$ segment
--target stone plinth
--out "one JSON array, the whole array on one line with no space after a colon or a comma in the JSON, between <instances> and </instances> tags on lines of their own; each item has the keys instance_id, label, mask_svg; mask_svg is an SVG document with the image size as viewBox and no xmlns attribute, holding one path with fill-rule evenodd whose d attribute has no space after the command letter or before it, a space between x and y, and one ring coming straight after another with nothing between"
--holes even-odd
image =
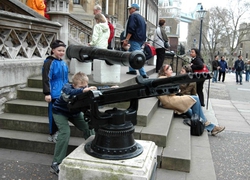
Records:
<instances>
[{"instance_id":1,"label":"stone plinth","mask_svg":"<svg viewBox=\"0 0 250 180\"><path fill-rule=\"evenodd\" d=\"M103 60L94 59L93 64L93 79L95 82L102 83L120 83L121 67L120 65L109 65Z\"/></svg>"},{"instance_id":2,"label":"stone plinth","mask_svg":"<svg viewBox=\"0 0 250 180\"><path fill-rule=\"evenodd\" d=\"M154 56L148 60L148 65L156 65L156 61L157 57L156 55Z\"/></svg>"},{"instance_id":3,"label":"stone plinth","mask_svg":"<svg viewBox=\"0 0 250 180\"><path fill-rule=\"evenodd\" d=\"M70 74L74 74L80 71L86 74L87 75L91 75L91 71L92 73L91 69L92 63L90 62L79 62L77 59L73 58L72 58L70 62Z\"/></svg>"},{"instance_id":4,"label":"stone plinth","mask_svg":"<svg viewBox=\"0 0 250 180\"><path fill-rule=\"evenodd\" d=\"M142 154L134 158L125 160L109 160L99 159L91 156L85 153L84 148L84 144L82 144L77 148L69 155L64 159L60 166L59 180L120 180L148 180L153 179L156 173L157 153L157 147L154 142L148 141L136 140L143 146L144 150Z\"/></svg>"}]
</instances>

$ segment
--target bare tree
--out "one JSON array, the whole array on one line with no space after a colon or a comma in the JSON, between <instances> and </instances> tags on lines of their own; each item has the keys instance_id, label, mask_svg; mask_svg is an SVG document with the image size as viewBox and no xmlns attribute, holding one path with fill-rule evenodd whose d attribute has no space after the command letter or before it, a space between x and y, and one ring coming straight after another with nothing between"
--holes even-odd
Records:
<instances>
[{"instance_id":1,"label":"bare tree","mask_svg":"<svg viewBox=\"0 0 250 180\"><path fill-rule=\"evenodd\" d=\"M244 22L244 18L248 16L249 11L250 3L246 1L242 0L232 1L231 0L229 8L214 7L210 9L208 14L209 18L204 20L209 20L209 22L204 22L204 26L209 26L204 30L208 30L203 32L203 46L204 50L208 52L212 60L214 55L219 54L224 55L228 55L230 62L228 63L232 64L232 60L235 55L237 55L236 51L243 42L250 41L250 39L245 38L250 32L250 25Z\"/></svg>"},{"instance_id":2,"label":"bare tree","mask_svg":"<svg viewBox=\"0 0 250 180\"><path fill-rule=\"evenodd\" d=\"M202 54L206 63L213 59L214 55L218 55L225 56L230 60L228 64L232 65L233 59L237 57L238 53L237 51L242 44L250 40L247 36L247 34L249 38L250 30L250 23L245 22L250 18L250 14L249 7L250 9L250 4L249 0L228 0L228 7L223 8L219 7L214 7L208 10L206 15L203 21L202 40ZM192 22L189 26L189 31L188 42L191 47L197 47L199 40L200 24L200 20L198 19Z\"/></svg>"}]
</instances>

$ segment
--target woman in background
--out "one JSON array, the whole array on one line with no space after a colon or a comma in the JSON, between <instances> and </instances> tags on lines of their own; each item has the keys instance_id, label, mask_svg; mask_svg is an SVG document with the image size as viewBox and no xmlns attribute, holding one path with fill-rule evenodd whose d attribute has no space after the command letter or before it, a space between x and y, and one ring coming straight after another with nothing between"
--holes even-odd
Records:
<instances>
[{"instance_id":1,"label":"woman in background","mask_svg":"<svg viewBox=\"0 0 250 180\"><path fill-rule=\"evenodd\" d=\"M168 38L165 29L165 21L164 19L160 19L159 22L159 26L156 28L154 36L154 46L156 49L157 58L156 63L156 72L157 74L162 65L164 61L165 56L165 52L166 50L164 46L164 41L168 41Z\"/></svg>"},{"instance_id":2,"label":"woman in background","mask_svg":"<svg viewBox=\"0 0 250 180\"><path fill-rule=\"evenodd\" d=\"M200 51L198 49L194 48L192 48L190 54L191 58L192 56L191 65L192 71L195 72L195 70L199 70L203 69L204 64L204 60L202 58L200 54ZM206 81L200 81L196 83L196 87L197 93L198 94L201 106L205 107L204 98L203 90L204 82Z\"/></svg>"},{"instance_id":3,"label":"woman in background","mask_svg":"<svg viewBox=\"0 0 250 180\"><path fill-rule=\"evenodd\" d=\"M95 17L96 23L93 30L92 41L88 44L91 46L104 49L107 49L108 45L108 41L110 34L109 25L108 27L107 21L104 15L100 14L96 14Z\"/></svg>"}]
</instances>

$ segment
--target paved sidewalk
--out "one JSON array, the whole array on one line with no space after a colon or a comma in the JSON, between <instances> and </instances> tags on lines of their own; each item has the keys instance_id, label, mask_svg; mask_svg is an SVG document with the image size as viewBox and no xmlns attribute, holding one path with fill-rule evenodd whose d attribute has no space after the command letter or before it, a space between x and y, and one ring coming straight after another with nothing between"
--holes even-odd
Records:
<instances>
[{"instance_id":1,"label":"paved sidewalk","mask_svg":"<svg viewBox=\"0 0 250 180\"><path fill-rule=\"evenodd\" d=\"M231 73L232 74L226 74L226 79L224 83L220 82L216 83L211 83L210 96L210 100L214 114L218 123L218 124L226 126L226 130L218 135L216 138L211 136L209 136L211 151L213 158L216 175L218 180L250 180L250 153L249 149L250 145L250 83L243 81L243 85L237 85L235 81L235 74Z\"/></svg>"}]
</instances>

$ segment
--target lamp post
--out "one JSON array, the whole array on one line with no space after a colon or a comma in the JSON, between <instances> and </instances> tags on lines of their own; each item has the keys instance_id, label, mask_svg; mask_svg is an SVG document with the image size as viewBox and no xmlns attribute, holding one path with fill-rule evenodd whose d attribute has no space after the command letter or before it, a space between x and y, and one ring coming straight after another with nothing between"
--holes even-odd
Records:
<instances>
[{"instance_id":1,"label":"lamp post","mask_svg":"<svg viewBox=\"0 0 250 180\"><path fill-rule=\"evenodd\" d=\"M197 11L199 17L201 22L200 25L200 31L199 46L199 51L201 51L201 47L202 37L202 25L204 17L206 13L206 12L207 11L203 10L203 6L201 4L200 10Z\"/></svg>"}]
</instances>

